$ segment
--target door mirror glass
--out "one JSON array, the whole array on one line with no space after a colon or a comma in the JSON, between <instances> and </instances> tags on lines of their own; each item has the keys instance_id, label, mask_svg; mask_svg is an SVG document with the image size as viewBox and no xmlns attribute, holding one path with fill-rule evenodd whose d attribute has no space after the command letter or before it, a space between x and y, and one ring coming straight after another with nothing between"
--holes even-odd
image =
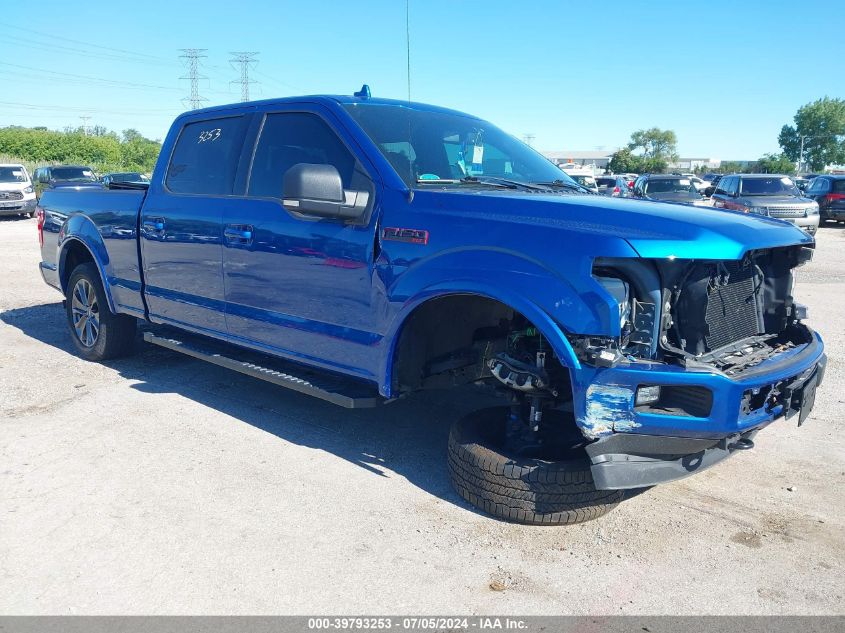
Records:
<instances>
[{"instance_id":1,"label":"door mirror glass","mask_svg":"<svg viewBox=\"0 0 845 633\"><path fill-rule=\"evenodd\" d=\"M366 210L369 197L368 191L352 191L344 190L340 173L334 165L322 164L298 163L285 172L283 179L283 206L293 212L325 218L332 218L350 220L360 218Z\"/></svg>"}]
</instances>

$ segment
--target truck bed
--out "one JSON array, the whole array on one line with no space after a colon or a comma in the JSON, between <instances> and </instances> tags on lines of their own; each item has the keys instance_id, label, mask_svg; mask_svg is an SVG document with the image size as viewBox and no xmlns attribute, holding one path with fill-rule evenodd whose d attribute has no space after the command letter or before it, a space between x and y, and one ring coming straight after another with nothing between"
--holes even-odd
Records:
<instances>
[{"instance_id":1,"label":"truck bed","mask_svg":"<svg viewBox=\"0 0 845 633\"><path fill-rule=\"evenodd\" d=\"M110 302L114 311L142 315L144 310L141 294L141 272L139 263L138 236L139 213L147 191L124 189L56 189L45 191L38 205L43 212L43 234L41 271L46 283L64 292L63 284L69 271L59 253L67 235L73 235L72 239L83 241L94 256L110 291ZM66 225L69 230L61 231Z\"/></svg>"}]
</instances>

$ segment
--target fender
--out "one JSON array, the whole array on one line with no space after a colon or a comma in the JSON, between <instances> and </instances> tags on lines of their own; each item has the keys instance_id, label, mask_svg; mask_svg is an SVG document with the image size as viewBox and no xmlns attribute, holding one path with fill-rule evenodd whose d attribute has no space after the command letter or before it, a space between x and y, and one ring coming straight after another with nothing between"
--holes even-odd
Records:
<instances>
[{"instance_id":1,"label":"fender","mask_svg":"<svg viewBox=\"0 0 845 633\"><path fill-rule=\"evenodd\" d=\"M74 243L81 243L91 255L99 274L101 282L105 292L109 309L113 313L117 313L108 280L110 267L108 254L101 235L91 219L82 213L75 213L67 217L60 230L57 247L57 256L59 280L62 285L62 292L66 295L67 289L61 280L65 278L65 266L67 254L70 246Z\"/></svg>"}]
</instances>

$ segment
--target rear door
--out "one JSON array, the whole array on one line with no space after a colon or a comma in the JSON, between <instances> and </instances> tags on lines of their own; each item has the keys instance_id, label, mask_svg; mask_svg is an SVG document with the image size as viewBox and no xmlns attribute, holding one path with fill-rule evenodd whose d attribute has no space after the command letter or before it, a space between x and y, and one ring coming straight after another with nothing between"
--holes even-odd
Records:
<instances>
[{"instance_id":1,"label":"rear door","mask_svg":"<svg viewBox=\"0 0 845 633\"><path fill-rule=\"evenodd\" d=\"M363 155L329 112L314 104L288 105L264 114L252 158L245 203L227 207L224 213L224 238L223 257L229 334L243 344L348 372L367 365L365 357L378 337L373 331L373 262L378 201L373 167L362 163ZM283 174L298 163L333 165L341 175L344 191L368 191L370 204L366 217L354 222L312 217L287 211L282 203Z\"/></svg>"},{"instance_id":2,"label":"rear door","mask_svg":"<svg viewBox=\"0 0 845 633\"><path fill-rule=\"evenodd\" d=\"M172 324L215 336L226 336L225 301L222 270L222 225L224 209L236 200L244 137L251 116L243 114L189 119L180 130L166 169L160 170L151 185L141 215L141 249L145 283L145 294L152 321Z\"/></svg>"}]
</instances>

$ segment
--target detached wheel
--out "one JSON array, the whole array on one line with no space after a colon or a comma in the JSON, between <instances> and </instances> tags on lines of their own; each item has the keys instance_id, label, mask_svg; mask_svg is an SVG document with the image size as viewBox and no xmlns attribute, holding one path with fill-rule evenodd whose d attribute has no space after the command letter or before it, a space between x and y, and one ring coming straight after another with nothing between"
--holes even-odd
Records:
<instances>
[{"instance_id":1,"label":"detached wheel","mask_svg":"<svg viewBox=\"0 0 845 633\"><path fill-rule=\"evenodd\" d=\"M543 453L535 457L510 454L504 446L508 407L495 407L474 412L455 423L449 433L448 462L451 481L458 494L471 504L489 514L512 522L535 525L564 525L582 522L600 517L615 507L624 497L624 491L596 490L590 470L590 461L583 449L584 439L569 419L559 412L551 411L545 414L541 430L545 433Z\"/></svg>"},{"instance_id":2,"label":"detached wheel","mask_svg":"<svg viewBox=\"0 0 845 633\"><path fill-rule=\"evenodd\" d=\"M86 263L78 266L72 273L68 282L66 300L66 313L72 340L79 355L89 361L101 361L127 355L133 351L135 341L136 323L135 318L125 315L115 315L110 311L96 266L92 263Z\"/></svg>"}]
</instances>

